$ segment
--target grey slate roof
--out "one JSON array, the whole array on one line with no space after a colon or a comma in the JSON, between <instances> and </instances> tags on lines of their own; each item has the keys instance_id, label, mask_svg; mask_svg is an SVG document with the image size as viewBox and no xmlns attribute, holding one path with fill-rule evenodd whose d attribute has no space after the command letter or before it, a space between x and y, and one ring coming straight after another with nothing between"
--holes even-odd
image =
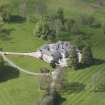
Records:
<instances>
[{"instance_id":1,"label":"grey slate roof","mask_svg":"<svg viewBox=\"0 0 105 105\"><path fill-rule=\"evenodd\" d=\"M53 44L52 44L51 48L49 44L47 44L41 47L39 50L43 53L49 52L53 57L55 60L59 60L62 56L61 53L62 53L66 56L68 56L70 51L70 49L72 45L69 45L71 44L67 41L58 41L57 43ZM53 49L53 51L50 50Z\"/></svg>"}]
</instances>

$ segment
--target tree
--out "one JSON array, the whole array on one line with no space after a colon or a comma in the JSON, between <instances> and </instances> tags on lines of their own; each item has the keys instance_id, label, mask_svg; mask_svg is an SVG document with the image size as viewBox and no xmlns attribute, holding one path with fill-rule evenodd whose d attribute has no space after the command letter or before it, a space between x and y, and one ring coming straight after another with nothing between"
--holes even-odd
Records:
<instances>
[{"instance_id":1,"label":"tree","mask_svg":"<svg viewBox=\"0 0 105 105\"><path fill-rule=\"evenodd\" d=\"M57 18L61 20L62 24L64 24L64 13L62 8L58 8L57 13Z\"/></svg>"},{"instance_id":2,"label":"tree","mask_svg":"<svg viewBox=\"0 0 105 105\"><path fill-rule=\"evenodd\" d=\"M72 40L73 44L78 48L80 49L78 50L81 50L86 46L88 45L88 39L86 37L85 39L86 35L75 35L75 36Z\"/></svg>"},{"instance_id":3,"label":"tree","mask_svg":"<svg viewBox=\"0 0 105 105\"><path fill-rule=\"evenodd\" d=\"M81 63L84 65L88 66L94 63L94 60L92 52L90 47L89 46L85 46L82 50L82 56Z\"/></svg>"},{"instance_id":4,"label":"tree","mask_svg":"<svg viewBox=\"0 0 105 105\"><path fill-rule=\"evenodd\" d=\"M90 16L82 15L81 17L80 15L80 20L83 25L89 25L90 26L96 21L94 16Z\"/></svg>"},{"instance_id":5,"label":"tree","mask_svg":"<svg viewBox=\"0 0 105 105\"><path fill-rule=\"evenodd\" d=\"M54 24L55 28L56 36L60 34L61 34L61 33L64 29L64 25L63 25L61 20L60 19L56 19L55 22L55 26Z\"/></svg>"},{"instance_id":6,"label":"tree","mask_svg":"<svg viewBox=\"0 0 105 105\"><path fill-rule=\"evenodd\" d=\"M50 33L49 25L48 24L47 20L43 18L43 19L40 20L36 25L35 32L34 32L36 36L37 36L45 40L47 40L47 38Z\"/></svg>"},{"instance_id":7,"label":"tree","mask_svg":"<svg viewBox=\"0 0 105 105\"><path fill-rule=\"evenodd\" d=\"M56 34L56 40L57 40L60 41L58 40L65 41L70 41L70 33L65 31L61 31L57 36Z\"/></svg>"},{"instance_id":8,"label":"tree","mask_svg":"<svg viewBox=\"0 0 105 105\"><path fill-rule=\"evenodd\" d=\"M47 38L49 42L55 42L56 37L54 36L56 35L52 35L52 33L50 36L49 34Z\"/></svg>"},{"instance_id":9,"label":"tree","mask_svg":"<svg viewBox=\"0 0 105 105\"><path fill-rule=\"evenodd\" d=\"M79 63L78 56L76 50L75 46L74 48L73 46L72 49L71 48L69 58L68 62L68 66L74 69L78 69Z\"/></svg>"},{"instance_id":10,"label":"tree","mask_svg":"<svg viewBox=\"0 0 105 105\"><path fill-rule=\"evenodd\" d=\"M53 59L50 64L50 65L52 68L56 68L56 63Z\"/></svg>"},{"instance_id":11,"label":"tree","mask_svg":"<svg viewBox=\"0 0 105 105\"><path fill-rule=\"evenodd\" d=\"M3 19L3 21L9 21L11 14L11 8L10 4L6 3L5 4L1 4L0 7L0 15Z\"/></svg>"},{"instance_id":12,"label":"tree","mask_svg":"<svg viewBox=\"0 0 105 105\"><path fill-rule=\"evenodd\" d=\"M62 69L65 69L60 67L58 68L52 73L52 77L50 82L49 83L50 86L49 87L46 91L45 95L44 95L38 104L39 105L59 105L63 102L60 101L63 99L59 93L58 88L57 90L57 85L62 83L62 81L64 77L64 70ZM49 71L48 69L44 68L42 70L41 68L41 73L45 73ZM52 85L53 83L53 87Z\"/></svg>"},{"instance_id":13,"label":"tree","mask_svg":"<svg viewBox=\"0 0 105 105\"><path fill-rule=\"evenodd\" d=\"M75 20L71 19L67 19L65 23L65 28L67 32L71 32L71 28L72 28L75 22Z\"/></svg>"},{"instance_id":14,"label":"tree","mask_svg":"<svg viewBox=\"0 0 105 105\"><path fill-rule=\"evenodd\" d=\"M44 90L48 90L49 89L50 81L50 76L48 75L43 75L41 76L40 77L40 89ZM45 68L41 68L40 71L42 73L49 73L49 69Z\"/></svg>"},{"instance_id":15,"label":"tree","mask_svg":"<svg viewBox=\"0 0 105 105\"><path fill-rule=\"evenodd\" d=\"M44 24L42 27L42 33L41 38L46 40L48 35L49 35L49 31L50 32L48 24Z\"/></svg>"},{"instance_id":16,"label":"tree","mask_svg":"<svg viewBox=\"0 0 105 105\"><path fill-rule=\"evenodd\" d=\"M70 29L71 33L78 35L76 34L80 34L80 30L81 24L77 22L76 23L72 25L71 30Z\"/></svg>"}]
</instances>

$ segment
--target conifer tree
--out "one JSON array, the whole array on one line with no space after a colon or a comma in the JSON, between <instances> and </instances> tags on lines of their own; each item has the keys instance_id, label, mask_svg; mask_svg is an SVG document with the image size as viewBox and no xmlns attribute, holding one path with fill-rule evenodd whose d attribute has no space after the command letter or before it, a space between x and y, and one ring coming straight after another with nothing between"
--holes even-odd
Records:
<instances>
[{"instance_id":1,"label":"conifer tree","mask_svg":"<svg viewBox=\"0 0 105 105\"><path fill-rule=\"evenodd\" d=\"M60 19L63 25L64 23L64 13L62 8L59 8L57 11L57 19Z\"/></svg>"},{"instance_id":2,"label":"conifer tree","mask_svg":"<svg viewBox=\"0 0 105 105\"><path fill-rule=\"evenodd\" d=\"M82 56L81 63L88 66L92 64L93 64L94 61L91 49L89 46L87 46L83 48L82 51Z\"/></svg>"},{"instance_id":3,"label":"conifer tree","mask_svg":"<svg viewBox=\"0 0 105 105\"><path fill-rule=\"evenodd\" d=\"M75 46L74 48L73 46L72 49L71 49L69 58L68 62L68 66L74 69L78 69L79 61L78 60L78 56L76 50Z\"/></svg>"}]
</instances>

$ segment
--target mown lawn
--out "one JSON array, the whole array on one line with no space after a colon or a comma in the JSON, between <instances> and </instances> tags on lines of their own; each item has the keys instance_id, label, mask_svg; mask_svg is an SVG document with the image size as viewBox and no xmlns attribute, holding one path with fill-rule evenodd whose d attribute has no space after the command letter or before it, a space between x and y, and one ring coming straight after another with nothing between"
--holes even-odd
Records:
<instances>
[{"instance_id":1,"label":"mown lawn","mask_svg":"<svg viewBox=\"0 0 105 105\"><path fill-rule=\"evenodd\" d=\"M18 75L15 69L11 69L9 75L11 76L8 77L8 73L9 72L5 71L7 74L3 75L6 77L7 75L8 78L4 80L2 82L2 78L1 77L0 88L0 105L31 105L40 99L41 95L42 93L43 95L43 91L40 91L39 86L39 77L30 76L26 74L19 72L19 74ZM9 41L6 37L5 39L1 38L0 41L0 47L3 48L4 51L24 52L28 52L37 51L35 50L43 44L47 42L44 41L39 39L35 39L35 37L33 34L33 30L35 26L36 25L28 22L26 22L24 23L10 24L6 24L5 27L9 29L13 29L13 32L12 30L9 37L10 37ZM25 69L34 72L39 72L40 68L45 67L46 67L50 68L48 64L42 61L35 58L29 57L23 56L25 57L13 56L9 56L7 57L16 63L16 64Z\"/></svg>"},{"instance_id":2,"label":"mown lawn","mask_svg":"<svg viewBox=\"0 0 105 105\"><path fill-rule=\"evenodd\" d=\"M31 105L36 102L40 99L44 91L40 91L39 88L38 77L30 76L27 75L19 72L19 76L12 78L11 77L5 81L0 82L0 105ZM66 99L62 105L105 105L105 94L104 92L98 93L94 93L92 90L91 81L92 83L92 75L93 75L98 72L105 72L105 62L101 62L103 63L93 65L93 66L83 69L77 70L79 71L69 70L67 72L67 80L71 83L78 83L82 86L84 86L77 92L73 91L72 93L67 90L63 95ZM31 22L25 22L21 23L14 23L6 24L5 27L9 29L11 29L10 34L10 39L8 40L0 38L0 47L2 47L4 51L8 51L25 52L35 51L35 50L46 42L40 39L36 39L34 35L33 34L33 30L35 26L35 24ZM54 12L56 8L60 7L64 8L65 14L67 16L73 17L77 18L80 14L84 15L94 15L97 19L103 23L105 23L105 9L104 7L100 8L94 8L88 3L82 0L64 0L66 1L60 0L46 0L49 5L50 12ZM91 36L91 41L92 45L94 57L98 59L99 60L105 60L105 36L102 30L103 29L96 29L95 34ZM34 72L39 72L40 67L46 67L50 68L48 64L44 62L34 58L26 57L8 56L10 59L14 61L17 65L21 66L21 67ZM31 0L27 2L31 3L28 5L34 5L33 0ZM19 1L17 0L9 0L15 2L15 6Z\"/></svg>"}]
</instances>

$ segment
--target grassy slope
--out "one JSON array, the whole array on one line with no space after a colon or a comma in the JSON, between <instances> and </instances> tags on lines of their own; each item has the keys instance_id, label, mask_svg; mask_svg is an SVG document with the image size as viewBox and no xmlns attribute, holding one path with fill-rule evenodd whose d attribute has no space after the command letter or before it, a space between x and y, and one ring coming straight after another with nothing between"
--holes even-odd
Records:
<instances>
[{"instance_id":1,"label":"grassy slope","mask_svg":"<svg viewBox=\"0 0 105 105\"><path fill-rule=\"evenodd\" d=\"M32 105L33 102L38 99L38 95L39 97L41 93L38 88L38 82L36 78L21 74L20 77L15 79L4 82L0 84L0 105ZM105 72L105 64L101 64L99 65L95 65L91 67L81 70L77 71L69 70L68 75L67 77L70 82L77 82L81 83L85 85L85 90L82 91L78 93L65 93L64 97L65 96L67 100L62 104L64 105L105 105L105 99L104 101L105 94L103 93L95 93L91 92L91 86L90 84L91 80L91 76L95 73L99 71L101 72L101 71ZM34 24L30 23L24 23L20 24L16 24L6 25L6 27L17 29L11 33L11 35L13 39L10 41L4 41L6 42L0 41L1 45L4 49L6 51L33 51L42 44L46 42L44 42L39 40L35 40L32 35L32 31L34 27ZM84 2L85 3L75 0L64 0L66 1L60 0L47 0L49 5L50 11L52 11L59 7L63 7L66 15L72 17L76 17L80 15L78 14L87 14L96 16L101 22L105 23L105 18L104 20L105 14L104 16L105 11L104 8L95 9L93 8L88 4ZM91 41L93 45L93 52L96 58L105 60L105 47L104 49L105 41L105 36L101 30L102 29L100 29L96 31L95 35L92 36ZM38 60L35 60L30 58L22 57L23 58L17 57L12 57L11 59L13 60L22 67L24 67L28 69L34 70L34 68L38 70L38 67L39 69L41 64L43 68L43 66L44 64ZM45 62L45 66L49 66L46 64Z\"/></svg>"}]
</instances>

